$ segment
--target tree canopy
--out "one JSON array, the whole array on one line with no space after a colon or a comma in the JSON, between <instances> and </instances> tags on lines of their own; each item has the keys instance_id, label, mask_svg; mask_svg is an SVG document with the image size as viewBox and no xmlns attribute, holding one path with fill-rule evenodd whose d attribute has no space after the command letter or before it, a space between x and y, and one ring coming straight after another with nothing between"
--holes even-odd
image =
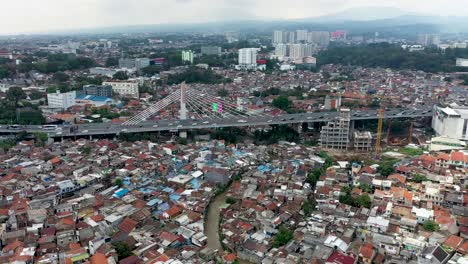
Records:
<instances>
[{"instance_id":1,"label":"tree canopy","mask_svg":"<svg viewBox=\"0 0 468 264\"><path fill-rule=\"evenodd\" d=\"M287 244L290 241L294 238L294 234L293 231L283 226L282 225L279 229L279 231L276 235L273 242L273 247L280 247Z\"/></svg>"},{"instance_id":2,"label":"tree canopy","mask_svg":"<svg viewBox=\"0 0 468 264\"><path fill-rule=\"evenodd\" d=\"M272 101L272 105L280 109L285 111L289 110L292 104L292 103L288 98L287 96L282 95L276 98Z\"/></svg>"},{"instance_id":3,"label":"tree canopy","mask_svg":"<svg viewBox=\"0 0 468 264\"><path fill-rule=\"evenodd\" d=\"M334 64L353 65L367 67L380 67L396 69L402 69L421 70L427 72L453 72L462 70L455 66L456 57L468 57L468 49L446 49L445 51L435 48L427 48L423 51L412 52L406 49L403 49L400 45L384 43L361 45L345 46L331 46L326 50L319 53L317 57L317 61L319 65Z\"/></svg>"}]
</instances>

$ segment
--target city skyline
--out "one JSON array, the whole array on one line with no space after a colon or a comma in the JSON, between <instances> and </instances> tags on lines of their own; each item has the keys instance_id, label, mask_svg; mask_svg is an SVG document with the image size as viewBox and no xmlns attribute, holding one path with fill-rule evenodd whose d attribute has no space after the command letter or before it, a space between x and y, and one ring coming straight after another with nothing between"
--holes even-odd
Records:
<instances>
[{"instance_id":1,"label":"city skyline","mask_svg":"<svg viewBox=\"0 0 468 264\"><path fill-rule=\"evenodd\" d=\"M350 8L367 7L380 7L399 8L404 12L447 16L451 16L468 12L468 6L464 5L461 0L435 1L423 1L419 0L409 2L401 0L382 1L360 0L356 1L346 0L316 0L312 1L300 0L290 0L286 6L279 1L263 0L226 0L222 1L214 0L187 0L157 1L141 0L137 1L123 0L99 0L65 1L53 0L41 1L20 0L12 2L4 3L2 8L7 11L0 18L0 34L46 33L56 31L115 26L155 24L196 23L253 19L258 20L287 19L296 19L316 17L338 13Z\"/></svg>"}]
</instances>

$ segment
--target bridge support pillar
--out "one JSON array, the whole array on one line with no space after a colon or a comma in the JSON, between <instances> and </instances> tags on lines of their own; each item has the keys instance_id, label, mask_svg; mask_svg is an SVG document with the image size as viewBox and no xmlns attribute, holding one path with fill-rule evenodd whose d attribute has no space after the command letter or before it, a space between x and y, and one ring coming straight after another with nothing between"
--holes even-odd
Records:
<instances>
[{"instance_id":1,"label":"bridge support pillar","mask_svg":"<svg viewBox=\"0 0 468 264\"><path fill-rule=\"evenodd\" d=\"M187 131L179 131L179 137L182 138L187 138Z\"/></svg>"},{"instance_id":2,"label":"bridge support pillar","mask_svg":"<svg viewBox=\"0 0 468 264\"><path fill-rule=\"evenodd\" d=\"M295 124L294 127L299 134L302 134L303 130L302 125L302 123L297 123L299 124Z\"/></svg>"}]
</instances>

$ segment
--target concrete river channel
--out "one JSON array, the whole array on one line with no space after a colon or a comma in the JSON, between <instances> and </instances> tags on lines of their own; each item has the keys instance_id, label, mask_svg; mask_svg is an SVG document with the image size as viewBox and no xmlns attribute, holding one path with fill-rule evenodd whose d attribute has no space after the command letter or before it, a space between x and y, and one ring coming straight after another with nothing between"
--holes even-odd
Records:
<instances>
[{"instance_id":1,"label":"concrete river channel","mask_svg":"<svg viewBox=\"0 0 468 264\"><path fill-rule=\"evenodd\" d=\"M224 252L223 248L219 239L219 234L220 230L219 226L220 218L220 208L222 208L225 203L226 198L227 194L227 189L226 191L216 196L211 202L208 209L206 218L205 227L205 234L207 237L207 247L218 251L219 256L224 256L223 251ZM253 263L239 259L237 260L241 264L253 264Z\"/></svg>"}]
</instances>

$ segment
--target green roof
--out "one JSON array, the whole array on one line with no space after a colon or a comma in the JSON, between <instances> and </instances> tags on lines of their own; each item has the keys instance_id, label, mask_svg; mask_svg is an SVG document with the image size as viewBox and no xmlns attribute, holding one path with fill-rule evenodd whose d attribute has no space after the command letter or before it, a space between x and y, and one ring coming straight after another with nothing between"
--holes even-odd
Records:
<instances>
[{"instance_id":1,"label":"green roof","mask_svg":"<svg viewBox=\"0 0 468 264\"><path fill-rule=\"evenodd\" d=\"M82 254L71 258L71 261L74 262L86 259L90 257L91 256L87 253L84 253Z\"/></svg>"}]
</instances>

